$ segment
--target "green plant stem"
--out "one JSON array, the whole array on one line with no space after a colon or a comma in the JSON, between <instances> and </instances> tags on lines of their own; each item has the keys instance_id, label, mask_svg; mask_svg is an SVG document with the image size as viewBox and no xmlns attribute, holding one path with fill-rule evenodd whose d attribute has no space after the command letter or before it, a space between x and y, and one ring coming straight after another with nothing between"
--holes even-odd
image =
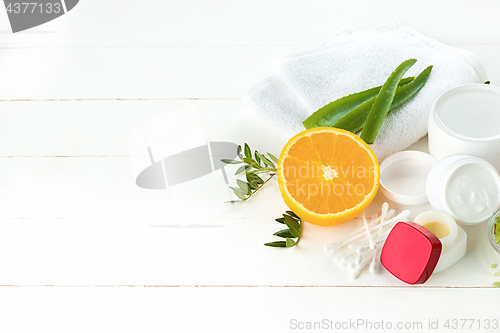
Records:
<instances>
[{"instance_id":1,"label":"green plant stem","mask_svg":"<svg viewBox=\"0 0 500 333\"><path fill-rule=\"evenodd\" d=\"M277 174L274 173L270 173L269 178L263 182L263 184L261 185L255 190L249 196L242 200L243 201L247 201L249 199L259 190L268 182Z\"/></svg>"}]
</instances>

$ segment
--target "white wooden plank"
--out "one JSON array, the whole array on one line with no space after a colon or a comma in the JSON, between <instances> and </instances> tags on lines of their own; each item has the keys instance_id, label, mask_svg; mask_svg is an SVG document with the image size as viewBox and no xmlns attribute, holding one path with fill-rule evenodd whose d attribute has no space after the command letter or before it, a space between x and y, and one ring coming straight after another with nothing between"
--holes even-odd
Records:
<instances>
[{"instance_id":1,"label":"white wooden plank","mask_svg":"<svg viewBox=\"0 0 500 333\"><path fill-rule=\"evenodd\" d=\"M321 329L303 331L334 331L336 322L347 330L366 332L371 330L367 323L353 326L348 322L369 321L375 327L385 326L379 331L410 332L438 332L451 330L453 319L457 319L458 332L495 332L491 322L497 318L499 290L483 289L433 289L411 288L400 289L382 288L172 288L67 288L0 288L0 294L3 301L0 305L0 309L4 315L0 327L4 331L13 333L38 331L59 333L74 332L131 332L146 331L151 333L162 332L198 332L215 329L219 332L292 332L300 330L292 323L320 322L333 323L333 330L326 326ZM459 319L472 319L461 329L463 322ZM450 330L443 326L449 318ZM398 324L407 325L405 329L397 329ZM428 326L437 322L438 328ZM490 329L486 328L489 320Z\"/></svg>"},{"instance_id":2,"label":"white wooden plank","mask_svg":"<svg viewBox=\"0 0 500 333\"><path fill-rule=\"evenodd\" d=\"M248 45L315 45L346 25L361 29L367 29L394 20L399 20L401 24L411 26L421 32L444 42L453 44L462 43L472 44L499 43L497 33L499 26L497 18L500 13L500 6L496 0L461 1L445 0L438 1L422 0L416 5L410 5L406 2L394 1L375 2L371 1L333 1L325 0L303 1L280 0L271 2L263 0L252 1L182 0L159 1L153 0L142 0L140 6L134 0L107 1L88 0L79 2L77 7L63 17L28 31L13 35L8 33L10 29L5 11L0 9L0 30L4 32L0 37L2 47L98 47L106 46L119 47L139 46Z\"/></svg>"},{"instance_id":3,"label":"white wooden plank","mask_svg":"<svg viewBox=\"0 0 500 333\"><path fill-rule=\"evenodd\" d=\"M272 71L271 61L277 56L297 50L293 47L277 47L250 49L243 47L203 47L199 48L133 48L51 49L13 49L3 50L1 57L0 70L3 74L0 80L0 99L49 99L118 98L133 99L144 98L148 99L161 98L240 98L244 90L256 81L269 75Z\"/></svg>"},{"instance_id":4,"label":"white wooden plank","mask_svg":"<svg viewBox=\"0 0 500 333\"><path fill-rule=\"evenodd\" d=\"M299 50L304 47L283 47L221 47L163 48L94 48L76 49L72 48L56 49L6 49L0 53L0 100L41 99L161 99L196 98L209 99L240 98L243 92L256 82L273 73L272 61L278 56ZM498 74L499 58L493 55L500 53L500 45L473 47L479 57L484 59L487 69L493 69L491 78L494 83L500 83Z\"/></svg>"}]
</instances>

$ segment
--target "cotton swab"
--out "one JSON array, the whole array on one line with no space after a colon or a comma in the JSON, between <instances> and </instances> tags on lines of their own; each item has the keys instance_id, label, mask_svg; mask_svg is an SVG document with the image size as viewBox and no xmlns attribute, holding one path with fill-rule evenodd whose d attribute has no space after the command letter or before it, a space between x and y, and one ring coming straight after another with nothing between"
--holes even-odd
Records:
<instances>
[{"instance_id":1,"label":"cotton swab","mask_svg":"<svg viewBox=\"0 0 500 333\"><path fill-rule=\"evenodd\" d=\"M365 240L352 243L348 246L346 247L350 250L354 250L358 253L361 253L365 251L370 248L369 243L367 245L367 241L365 238ZM373 239L376 244L378 244L384 241L390 230L389 230L378 236L374 237Z\"/></svg>"},{"instance_id":2,"label":"cotton swab","mask_svg":"<svg viewBox=\"0 0 500 333\"><path fill-rule=\"evenodd\" d=\"M333 258L334 262L336 262L340 261L340 260L348 251L348 249L344 249L336 253L335 257Z\"/></svg>"},{"instance_id":3,"label":"cotton swab","mask_svg":"<svg viewBox=\"0 0 500 333\"><path fill-rule=\"evenodd\" d=\"M405 210L393 217L395 210L389 208L388 202L384 202L381 208L380 216L377 214L372 214L369 224L364 213L361 214L363 226L339 240L324 247L324 251L330 251L334 252L334 261L340 267L347 267L351 272L351 277L355 280L366 266L370 273L376 273L379 261L378 257L381 248L392 228L398 222L403 222L407 221L411 213L409 210Z\"/></svg>"},{"instance_id":4,"label":"cotton swab","mask_svg":"<svg viewBox=\"0 0 500 333\"><path fill-rule=\"evenodd\" d=\"M361 264L362 258L362 254L358 254L358 255L354 261L354 263L357 267L358 266Z\"/></svg>"},{"instance_id":5,"label":"cotton swab","mask_svg":"<svg viewBox=\"0 0 500 333\"><path fill-rule=\"evenodd\" d=\"M324 247L325 252L327 252L333 250L342 246L340 244L346 240L349 239L359 233L363 230L357 229L343 238L335 242L328 245ZM389 218L395 213L395 209L392 209L387 212L386 217ZM372 223L374 224L374 225L380 221L380 218L377 218L376 220L370 223L370 228Z\"/></svg>"},{"instance_id":6,"label":"cotton swab","mask_svg":"<svg viewBox=\"0 0 500 333\"><path fill-rule=\"evenodd\" d=\"M378 253L377 249L374 253L372 260L369 267L369 272L373 274L376 272L377 264L377 251ZM382 210L381 214L380 225L383 225L386 214L388 210L388 203L384 202L382 206ZM378 235L381 236L383 233L383 227L380 227L378 231Z\"/></svg>"},{"instance_id":7,"label":"cotton swab","mask_svg":"<svg viewBox=\"0 0 500 333\"><path fill-rule=\"evenodd\" d=\"M378 250L376 250L373 255L373 257L369 267L369 272L373 274L375 273L377 265L377 262L376 257L377 259L377 254Z\"/></svg>"},{"instance_id":8,"label":"cotton swab","mask_svg":"<svg viewBox=\"0 0 500 333\"><path fill-rule=\"evenodd\" d=\"M376 245L371 234L371 231L366 220L366 218L364 213L363 211L362 216L363 222L366 230L367 236L369 243L370 249L374 250L375 248L376 250Z\"/></svg>"},{"instance_id":9,"label":"cotton swab","mask_svg":"<svg viewBox=\"0 0 500 333\"><path fill-rule=\"evenodd\" d=\"M351 273L351 277L354 279L356 279L359 275L364 266L369 262L370 258L366 258L368 259L363 260L358 268L356 268L354 272Z\"/></svg>"},{"instance_id":10,"label":"cotton swab","mask_svg":"<svg viewBox=\"0 0 500 333\"><path fill-rule=\"evenodd\" d=\"M334 251L350 243L356 239L365 235L366 235L366 230L352 237L341 242L339 241L330 244L326 246L325 246L324 250L327 251ZM384 224L380 224L373 228L372 231L377 230L390 224L394 224L395 222L402 221L406 221L411 213L409 210L404 210L404 211L400 213L400 214L393 218L384 222Z\"/></svg>"},{"instance_id":11,"label":"cotton swab","mask_svg":"<svg viewBox=\"0 0 500 333\"><path fill-rule=\"evenodd\" d=\"M356 252L360 254L364 252L368 249L369 249L369 246L360 246L362 247L358 247L356 250Z\"/></svg>"},{"instance_id":12,"label":"cotton swab","mask_svg":"<svg viewBox=\"0 0 500 333\"><path fill-rule=\"evenodd\" d=\"M357 234L363 230L361 229L357 229L350 234L338 241L341 242ZM371 227L380 221L380 217L378 217L373 221L371 222L369 226ZM392 209L387 212L387 217L392 217L392 215L396 212L394 211L396 210Z\"/></svg>"},{"instance_id":13,"label":"cotton swab","mask_svg":"<svg viewBox=\"0 0 500 333\"><path fill-rule=\"evenodd\" d=\"M359 241L349 244L348 247L350 249L359 248L360 245L365 243L363 242L365 241ZM370 225L378 218L378 214L374 213L376 214L373 214L371 220ZM363 252L365 250L360 250ZM357 252L360 253L362 253L361 252Z\"/></svg>"},{"instance_id":14,"label":"cotton swab","mask_svg":"<svg viewBox=\"0 0 500 333\"><path fill-rule=\"evenodd\" d=\"M355 267L358 268L362 267L366 265L366 264L367 263L363 264L363 261L367 261L366 260L371 258L373 254L374 251L372 250L370 250L365 253L367 255L361 258L363 259L361 260L357 263L356 263Z\"/></svg>"},{"instance_id":15,"label":"cotton swab","mask_svg":"<svg viewBox=\"0 0 500 333\"><path fill-rule=\"evenodd\" d=\"M384 202L382 206L382 210L381 215L380 224L383 224L384 220L388 210L388 203L386 202ZM378 232L378 234L379 236L382 232L382 228L380 228Z\"/></svg>"},{"instance_id":16,"label":"cotton swab","mask_svg":"<svg viewBox=\"0 0 500 333\"><path fill-rule=\"evenodd\" d=\"M339 263L340 268L341 267L344 267L350 259L356 255L356 253L349 253L347 254L343 257L342 258Z\"/></svg>"},{"instance_id":17,"label":"cotton swab","mask_svg":"<svg viewBox=\"0 0 500 333\"><path fill-rule=\"evenodd\" d=\"M373 228L375 230L395 222L395 221L400 220L406 220L410 214L410 210L406 210L402 212L397 216L389 220L385 221L383 225L379 225ZM352 237L341 242L339 241L332 243L333 247L330 249L334 250L339 248L358 238L363 236L366 234L366 230L363 231L353 236ZM379 220L375 221L378 222Z\"/></svg>"}]
</instances>

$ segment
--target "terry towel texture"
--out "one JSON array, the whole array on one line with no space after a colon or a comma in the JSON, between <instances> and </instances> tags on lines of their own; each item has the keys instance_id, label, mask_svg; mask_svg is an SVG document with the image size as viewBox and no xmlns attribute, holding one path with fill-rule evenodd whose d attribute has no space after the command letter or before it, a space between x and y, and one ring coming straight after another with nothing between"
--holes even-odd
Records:
<instances>
[{"instance_id":1,"label":"terry towel texture","mask_svg":"<svg viewBox=\"0 0 500 333\"><path fill-rule=\"evenodd\" d=\"M248 108L273 120L282 127L286 126L293 134L305 129L301 122L318 109L332 101L349 94L382 85L395 68L403 61L412 58L419 60L404 76L416 76L429 65L434 65L431 75L425 85L413 99L389 113L372 147L380 162L391 154L405 149L427 133L427 116L436 98L448 89L463 84L486 81L486 71L480 60L472 52L448 46L420 34L411 28L392 22L375 29L359 32L348 26L316 48L280 57L274 61L275 74L257 83L244 94L243 99Z\"/></svg>"}]
</instances>

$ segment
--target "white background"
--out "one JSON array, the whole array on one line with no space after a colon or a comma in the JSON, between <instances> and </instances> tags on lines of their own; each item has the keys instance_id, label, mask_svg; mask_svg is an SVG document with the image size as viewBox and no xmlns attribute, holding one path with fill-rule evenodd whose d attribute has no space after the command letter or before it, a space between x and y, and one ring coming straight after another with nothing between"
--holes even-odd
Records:
<instances>
[{"instance_id":1,"label":"white background","mask_svg":"<svg viewBox=\"0 0 500 333\"><path fill-rule=\"evenodd\" d=\"M500 258L487 243L485 225L464 228L469 236L468 253L456 266L433 276L425 285L409 288L382 271L375 276L365 272L356 280L350 280L346 271L336 268L321 248L360 224L352 223L326 229L306 224L300 246L292 249L272 249L263 246L281 226L272 221L286 209L273 181L252 200L229 211L220 218L202 218L198 223L215 226L202 228L172 227L172 211L167 192L136 188L127 143L132 130L153 117L188 106L196 107L207 141L249 142L253 148L278 154L290 134L247 112L240 99L245 88L272 73L272 60L278 56L312 47L347 25L363 30L396 20L442 42L475 52L485 64L492 84L500 84L500 4L497 0L345 1L318 0L242 1L215 0L82 0L70 13L54 21L19 34L11 34L5 10L0 9L0 332L197 332L203 330L237 332L291 332L290 320L307 321L365 319L376 321L422 321L425 332L429 320L464 319L499 319L500 290L491 287L496 280L491 264L500 264ZM371 210L376 211L385 198L380 192ZM413 148L426 151L426 137ZM412 207L412 217L429 207ZM391 204L397 211L406 207ZM182 123L187 132L191 124Z\"/></svg>"}]
</instances>

